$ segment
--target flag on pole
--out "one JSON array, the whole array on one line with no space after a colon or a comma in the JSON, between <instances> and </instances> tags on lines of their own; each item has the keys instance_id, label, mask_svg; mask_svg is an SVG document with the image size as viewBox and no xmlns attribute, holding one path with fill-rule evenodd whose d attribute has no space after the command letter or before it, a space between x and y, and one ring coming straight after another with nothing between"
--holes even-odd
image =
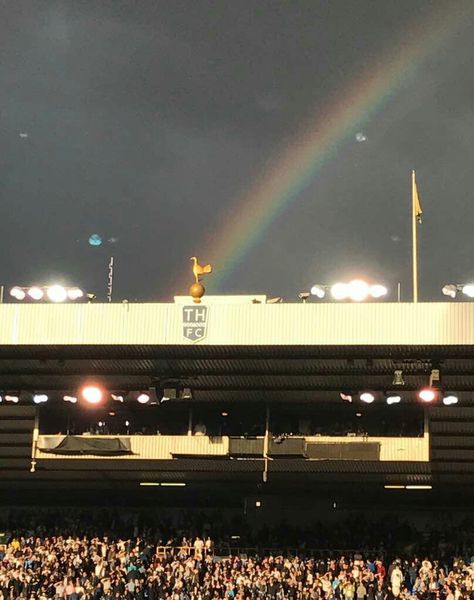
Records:
<instances>
[{"instance_id":1,"label":"flag on pole","mask_svg":"<svg viewBox=\"0 0 474 600\"><path fill-rule=\"evenodd\" d=\"M415 172L413 172L413 178L412 182L413 182L412 188L413 202L413 208L415 215L416 221L421 224L422 220L422 215L423 211L422 210L418 191L415 176Z\"/></svg>"}]
</instances>

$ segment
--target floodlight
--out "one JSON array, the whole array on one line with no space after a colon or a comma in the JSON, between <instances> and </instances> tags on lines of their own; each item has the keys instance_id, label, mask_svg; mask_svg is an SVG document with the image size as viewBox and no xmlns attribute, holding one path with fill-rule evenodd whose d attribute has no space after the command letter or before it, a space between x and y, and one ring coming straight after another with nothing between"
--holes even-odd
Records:
<instances>
[{"instance_id":1,"label":"floodlight","mask_svg":"<svg viewBox=\"0 0 474 600\"><path fill-rule=\"evenodd\" d=\"M181 398L187 400L192 399L192 390L188 387L185 388L184 387L181 396Z\"/></svg>"},{"instance_id":2,"label":"floodlight","mask_svg":"<svg viewBox=\"0 0 474 600\"><path fill-rule=\"evenodd\" d=\"M15 404L19 402L19 394L15 393L9 393L4 396L5 401L8 402L15 403Z\"/></svg>"},{"instance_id":3,"label":"floodlight","mask_svg":"<svg viewBox=\"0 0 474 600\"><path fill-rule=\"evenodd\" d=\"M386 399L386 403L389 405L397 404L401 402L401 396L397 394L387 394Z\"/></svg>"},{"instance_id":4,"label":"floodlight","mask_svg":"<svg viewBox=\"0 0 474 600\"><path fill-rule=\"evenodd\" d=\"M76 300L80 298L84 297L84 292L79 288L71 288L67 290L67 295L70 300Z\"/></svg>"},{"instance_id":5,"label":"floodlight","mask_svg":"<svg viewBox=\"0 0 474 600\"><path fill-rule=\"evenodd\" d=\"M349 294L348 284L344 283L335 283L331 288L330 292L332 296L335 300L343 300L347 298Z\"/></svg>"},{"instance_id":6,"label":"floodlight","mask_svg":"<svg viewBox=\"0 0 474 600\"><path fill-rule=\"evenodd\" d=\"M42 289L40 287L34 286L28 290L28 295L34 300L40 300L44 297L44 293Z\"/></svg>"},{"instance_id":7,"label":"floodlight","mask_svg":"<svg viewBox=\"0 0 474 600\"><path fill-rule=\"evenodd\" d=\"M324 298L326 294L326 292L323 286L319 285L313 285L310 291L311 295L315 296L320 299Z\"/></svg>"},{"instance_id":8,"label":"floodlight","mask_svg":"<svg viewBox=\"0 0 474 600\"><path fill-rule=\"evenodd\" d=\"M341 392L340 395L341 400L351 403L352 403L353 399L352 394L348 393L345 393Z\"/></svg>"},{"instance_id":9,"label":"floodlight","mask_svg":"<svg viewBox=\"0 0 474 600\"><path fill-rule=\"evenodd\" d=\"M467 296L471 298L474 298L474 284L470 283L472 284L467 284L463 285L462 290L463 293Z\"/></svg>"},{"instance_id":10,"label":"floodlight","mask_svg":"<svg viewBox=\"0 0 474 600\"><path fill-rule=\"evenodd\" d=\"M370 286L369 291L369 295L373 298L377 299L387 295L388 291L386 287L380 284L375 284Z\"/></svg>"},{"instance_id":11,"label":"floodlight","mask_svg":"<svg viewBox=\"0 0 474 600\"><path fill-rule=\"evenodd\" d=\"M63 399L65 402L69 402L73 404L77 403L77 397L73 395L65 395L64 394Z\"/></svg>"},{"instance_id":12,"label":"floodlight","mask_svg":"<svg viewBox=\"0 0 474 600\"><path fill-rule=\"evenodd\" d=\"M124 394L111 393L111 398L113 401L122 402L123 404L124 400Z\"/></svg>"},{"instance_id":13,"label":"floodlight","mask_svg":"<svg viewBox=\"0 0 474 600\"><path fill-rule=\"evenodd\" d=\"M101 388L95 385L87 385L82 388L81 393L82 397L90 404L97 404L101 402L103 398L103 392Z\"/></svg>"},{"instance_id":14,"label":"floodlight","mask_svg":"<svg viewBox=\"0 0 474 600\"><path fill-rule=\"evenodd\" d=\"M359 397L362 402L369 404L374 402L375 400L375 395L371 392L365 391L360 394Z\"/></svg>"},{"instance_id":15,"label":"floodlight","mask_svg":"<svg viewBox=\"0 0 474 600\"><path fill-rule=\"evenodd\" d=\"M349 292L348 293L350 299L356 302L360 302L366 300L369 294L369 288L368 284L364 281L360 280L352 280L348 285Z\"/></svg>"},{"instance_id":16,"label":"floodlight","mask_svg":"<svg viewBox=\"0 0 474 600\"><path fill-rule=\"evenodd\" d=\"M450 394L443 397L443 404L447 406L453 405L458 403L458 398L457 396L453 394Z\"/></svg>"},{"instance_id":17,"label":"floodlight","mask_svg":"<svg viewBox=\"0 0 474 600\"><path fill-rule=\"evenodd\" d=\"M25 291L21 288L17 286L14 286L10 291L10 295L14 298L20 301L25 299L26 295Z\"/></svg>"},{"instance_id":18,"label":"floodlight","mask_svg":"<svg viewBox=\"0 0 474 600\"><path fill-rule=\"evenodd\" d=\"M33 397L33 401L35 404L39 404L44 403L48 401L48 395L43 393L44 394L34 394Z\"/></svg>"},{"instance_id":19,"label":"floodlight","mask_svg":"<svg viewBox=\"0 0 474 600\"><path fill-rule=\"evenodd\" d=\"M457 294L458 288L458 286L454 284L448 284L444 286L443 285L442 292L443 294L452 298L455 298Z\"/></svg>"},{"instance_id":20,"label":"floodlight","mask_svg":"<svg viewBox=\"0 0 474 600\"><path fill-rule=\"evenodd\" d=\"M48 299L52 302L57 303L63 302L68 299L68 294L66 290L63 286L59 285L55 285L48 287L46 291Z\"/></svg>"},{"instance_id":21,"label":"floodlight","mask_svg":"<svg viewBox=\"0 0 474 600\"><path fill-rule=\"evenodd\" d=\"M298 294L298 298L304 303L307 301L310 295L310 293L308 292L301 292Z\"/></svg>"},{"instance_id":22,"label":"floodlight","mask_svg":"<svg viewBox=\"0 0 474 600\"><path fill-rule=\"evenodd\" d=\"M394 371L393 382L392 380L392 385L401 386L405 385L405 383L403 377L403 372L401 369L397 369Z\"/></svg>"},{"instance_id":23,"label":"floodlight","mask_svg":"<svg viewBox=\"0 0 474 600\"><path fill-rule=\"evenodd\" d=\"M474 283L467 283L465 284L447 284L443 286L442 291L443 294L452 298L456 298L458 292L462 291L462 293L470 298L474 298Z\"/></svg>"},{"instance_id":24,"label":"floodlight","mask_svg":"<svg viewBox=\"0 0 474 600\"><path fill-rule=\"evenodd\" d=\"M137 401L141 404L147 404L150 400L150 396L149 394L145 392L141 392L137 397Z\"/></svg>"},{"instance_id":25,"label":"floodlight","mask_svg":"<svg viewBox=\"0 0 474 600\"><path fill-rule=\"evenodd\" d=\"M436 399L437 395L437 391L434 389L430 387L426 387L419 391L418 394L419 399L427 403L433 402Z\"/></svg>"}]
</instances>

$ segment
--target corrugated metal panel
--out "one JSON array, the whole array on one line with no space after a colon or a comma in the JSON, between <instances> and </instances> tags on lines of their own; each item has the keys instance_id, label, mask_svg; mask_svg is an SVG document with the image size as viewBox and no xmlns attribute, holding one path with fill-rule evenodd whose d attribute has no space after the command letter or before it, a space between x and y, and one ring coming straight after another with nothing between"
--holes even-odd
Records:
<instances>
[{"instance_id":1,"label":"corrugated metal panel","mask_svg":"<svg viewBox=\"0 0 474 600\"><path fill-rule=\"evenodd\" d=\"M264 449L264 442L263 438L247 438L231 437L229 440L229 452L231 455L252 456L262 456Z\"/></svg>"},{"instance_id":2,"label":"corrugated metal panel","mask_svg":"<svg viewBox=\"0 0 474 600\"><path fill-rule=\"evenodd\" d=\"M474 449L432 449L432 460L453 461L469 461L474 463Z\"/></svg>"},{"instance_id":3,"label":"corrugated metal panel","mask_svg":"<svg viewBox=\"0 0 474 600\"><path fill-rule=\"evenodd\" d=\"M297 376L285 375L253 375L249 376L239 375L228 375L221 377L200 375L193 389L211 389L217 387L221 389L263 389L270 390L274 389L313 390L325 390L366 389L382 390L391 386L393 378L393 372L387 376L353 375L301 375ZM422 387L427 378L420 377L418 381L410 380L411 385Z\"/></svg>"},{"instance_id":4,"label":"corrugated metal panel","mask_svg":"<svg viewBox=\"0 0 474 600\"><path fill-rule=\"evenodd\" d=\"M0 433L0 446L28 446L31 450L32 438L32 432L27 433Z\"/></svg>"},{"instance_id":5,"label":"corrugated metal panel","mask_svg":"<svg viewBox=\"0 0 474 600\"><path fill-rule=\"evenodd\" d=\"M434 407L429 409L429 415L431 420L448 420L453 419L466 420L470 420L474 421L474 407L454 406L456 407Z\"/></svg>"},{"instance_id":6,"label":"corrugated metal panel","mask_svg":"<svg viewBox=\"0 0 474 600\"><path fill-rule=\"evenodd\" d=\"M463 435L459 436L441 436L431 435L431 447L440 449L443 448L474 448L474 436L467 436L467 437Z\"/></svg>"},{"instance_id":7,"label":"corrugated metal panel","mask_svg":"<svg viewBox=\"0 0 474 600\"><path fill-rule=\"evenodd\" d=\"M357 443L320 443L307 443L306 448L306 454L308 458L320 460L368 460L370 461L379 460L380 456L380 445L372 442L361 442Z\"/></svg>"},{"instance_id":8,"label":"corrugated metal panel","mask_svg":"<svg viewBox=\"0 0 474 600\"><path fill-rule=\"evenodd\" d=\"M175 455L194 455L223 457L229 454L229 437L211 438L204 436L130 436L133 456L113 457L109 460L125 461L130 460L170 460ZM429 441L427 435L423 438L391 438L373 437L367 438L367 442L380 443L380 461L421 462L429 460ZM361 443L362 438L319 436L305 438L312 443ZM40 436L38 446L45 448L53 447L62 440L64 436ZM82 455L77 457L65 457L39 452L38 458L61 460L76 459L104 459L100 457Z\"/></svg>"},{"instance_id":9,"label":"corrugated metal panel","mask_svg":"<svg viewBox=\"0 0 474 600\"><path fill-rule=\"evenodd\" d=\"M444 462L438 461L431 464L432 471L438 473L442 474L446 472L449 473L474 473L474 462Z\"/></svg>"},{"instance_id":10,"label":"corrugated metal panel","mask_svg":"<svg viewBox=\"0 0 474 600\"><path fill-rule=\"evenodd\" d=\"M288 358L267 360L263 359L235 359L231 360L209 359L137 359L99 359L93 357L89 360L81 359L69 359L60 363L58 360L49 361L38 359L11 360L3 358L0 362L0 374L24 373L30 375L55 374L60 373L65 375L86 372L124 374L130 375L151 374L156 375L174 373L185 375L196 375L205 374L209 376L222 375L230 376L259 374L278 375L295 375L295 376L332 374L349 375L392 375L395 367L394 361L388 359L371 361L371 366L363 359L348 361L344 359L292 359L290 354ZM412 371L409 364L404 369L405 376ZM425 366L420 372L426 373L429 367ZM443 374L447 373L444 366Z\"/></svg>"},{"instance_id":11,"label":"corrugated metal panel","mask_svg":"<svg viewBox=\"0 0 474 600\"><path fill-rule=\"evenodd\" d=\"M430 424L430 432L433 434L439 433L458 434L474 434L474 422L465 422L459 421L447 422L439 421L435 421Z\"/></svg>"},{"instance_id":12,"label":"corrugated metal panel","mask_svg":"<svg viewBox=\"0 0 474 600\"><path fill-rule=\"evenodd\" d=\"M329 304L215 305L209 307L207 335L199 344L212 345L336 345L474 345L474 303L409 303ZM183 336L182 307L174 304L118 304L36 305L4 304L0 306L0 345L60 345L97 344L192 345Z\"/></svg>"},{"instance_id":13,"label":"corrugated metal panel","mask_svg":"<svg viewBox=\"0 0 474 600\"><path fill-rule=\"evenodd\" d=\"M0 420L0 432L12 433L15 432L25 432L33 430L33 421L29 420L2 419L1 419Z\"/></svg>"},{"instance_id":14,"label":"corrugated metal panel","mask_svg":"<svg viewBox=\"0 0 474 600\"><path fill-rule=\"evenodd\" d=\"M122 461L139 460L170 460L174 455L219 456L227 456L229 447L228 437L212 438L205 436L130 436L131 449L134 454L130 456L116 456L105 459ZM76 460L81 459L104 460L104 457L89 455L69 456L49 454L38 450L38 458L58 460ZM60 443L64 436L51 436L41 435L38 441L38 448L51 448ZM107 436L99 436L103 438Z\"/></svg>"},{"instance_id":15,"label":"corrugated metal panel","mask_svg":"<svg viewBox=\"0 0 474 600\"><path fill-rule=\"evenodd\" d=\"M423 462L394 462L372 461L350 461L344 460L340 461L326 460L279 459L271 462L270 471L281 472L290 472L297 473L314 472L354 474L365 474L369 473L390 474L429 474L431 471L430 464Z\"/></svg>"},{"instance_id":16,"label":"corrugated metal panel","mask_svg":"<svg viewBox=\"0 0 474 600\"><path fill-rule=\"evenodd\" d=\"M10 418L19 419L27 419L34 420L36 412L36 408L32 406L21 406L4 404L0 406L0 419L6 419Z\"/></svg>"},{"instance_id":17,"label":"corrugated metal panel","mask_svg":"<svg viewBox=\"0 0 474 600\"><path fill-rule=\"evenodd\" d=\"M422 462L429 462L429 436L426 436L418 438L411 438L397 437L393 438L387 437L368 437L364 439L369 443L380 443L380 461ZM317 436L313 437L307 437L306 440L312 443L343 443L347 444L354 443L360 444L364 438L358 437L350 437L346 436L342 437L330 436Z\"/></svg>"}]
</instances>

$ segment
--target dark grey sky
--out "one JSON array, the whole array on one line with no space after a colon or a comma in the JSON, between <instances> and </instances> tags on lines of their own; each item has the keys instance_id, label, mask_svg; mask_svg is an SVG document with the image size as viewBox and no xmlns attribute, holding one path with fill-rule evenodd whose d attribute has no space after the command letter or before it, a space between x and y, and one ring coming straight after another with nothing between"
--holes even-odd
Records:
<instances>
[{"instance_id":1,"label":"dark grey sky","mask_svg":"<svg viewBox=\"0 0 474 600\"><path fill-rule=\"evenodd\" d=\"M214 261L219 272L229 267L212 254L212 236L228 224L239 199L308 121L329 110L328 99L359 82L364 87L367 67L378 68L386 53L403 46L404 37L416 26L422 33L436 10L459 12L458 24L394 90L367 121L347 132L336 153L269 227L220 286L219 292L263 292L291 299L314 282L328 282L363 274L392 286L399 280L408 299L410 280L410 169L415 166L425 215L420 231L421 298L442 300L439 291L443 283L474 280L474 71L473 66L474 8L473 2L408 0L258 1L233 0L105 1L3 0L0 4L0 246L3 259L1 279L6 285L49 282L58 279L105 295L108 257L113 253L116 261L116 299L167 300L186 289L174 289L194 254ZM87 242L92 232L118 241L93 248ZM360 129L368 139L357 143L354 133ZM209 277L208 292L218 291Z\"/></svg>"}]
</instances>

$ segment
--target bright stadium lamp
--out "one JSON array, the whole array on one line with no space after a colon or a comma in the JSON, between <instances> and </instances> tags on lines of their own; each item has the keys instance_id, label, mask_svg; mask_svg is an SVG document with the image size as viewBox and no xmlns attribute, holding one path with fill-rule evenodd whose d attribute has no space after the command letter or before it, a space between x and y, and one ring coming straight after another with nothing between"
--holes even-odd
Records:
<instances>
[{"instance_id":1,"label":"bright stadium lamp","mask_svg":"<svg viewBox=\"0 0 474 600\"><path fill-rule=\"evenodd\" d=\"M56 303L60 303L66 301L68 297L67 290L63 286L59 285L53 285L48 287L46 292L48 299L52 302Z\"/></svg>"},{"instance_id":2,"label":"bright stadium lamp","mask_svg":"<svg viewBox=\"0 0 474 600\"><path fill-rule=\"evenodd\" d=\"M387 295L388 291L386 287L380 284L375 284L370 286L369 290L369 294L372 298L377 299Z\"/></svg>"},{"instance_id":3,"label":"bright stadium lamp","mask_svg":"<svg viewBox=\"0 0 474 600\"><path fill-rule=\"evenodd\" d=\"M401 396L398 394L394 393L390 393L386 395L386 401L387 405L391 405L398 404L401 402Z\"/></svg>"},{"instance_id":4,"label":"bright stadium lamp","mask_svg":"<svg viewBox=\"0 0 474 600\"><path fill-rule=\"evenodd\" d=\"M44 297L44 293L42 289L41 288L37 286L33 286L28 290L28 294L32 299L37 301L42 299Z\"/></svg>"},{"instance_id":5,"label":"bright stadium lamp","mask_svg":"<svg viewBox=\"0 0 474 600\"><path fill-rule=\"evenodd\" d=\"M42 286L35 285L30 287L14 286L10 291L10 296L18 301L29 300L37 301L44 300L55 303L60 303L68 301L75 301L81 299L90 299L95 296L92 294L85 294L83 290L77 287L67 287L57 284L52 285Z\"/></svg>"},{"instance_id":6,"label":"bright stadium lamp","mask_svg":"<svg viewBox=\"0 0 474 600\"><path fill-rule=\"evenodd\" d=\"M326 293L325 286L316 284L311 287L310 293L319 299L323 299L325 297Z\"/></svg>"},{"instance_id":7,"label":"bright stadium lamp","mask_svg":"<svg viewBox=\"0 0 474 600\"><path fill-rule=\"evenodd\" d=\"M67 295L70 300L76 300L84 297L84 292L79 288L69 288L67 291Z\"/></svg>"},{"instance_id":8,"label":"bright stadium lamp","mask_svg":"<svg viewBox=\"0 0 474 600\"><path fill-rule=\"evenodd\" d=\"M137 401L141 404L147 404L149 401L150 403L150 394L145 392L141 392L137 397Z\"/></svg>"},{"instance_id":9,"label":"bright stadium lamp","mask_svg":"<svg viewBox=\"0 0 474 600\"><path fill-rule=\"evenodd\" d=\"M354 302L361 302L369 299L379 299L387 295L388 291L384 285L378 284L369 284L363 280L355 279L348 283L344 282L338 282L332 285L322 284L315 284L311 287L310 294L320 299L326 298L328 291L333 299L338 301L345 300L351 300Z\"/></svg>"},{"instance_id":10,"label":"bright stadium lamp","mask_svg":"<svg viewBox=\"0 0 474 600\"><path fill-rule=\"evenodd\" d=\"M420 400L426 403L430 403L436 400L439 394L438 390L434 389L430 387L427 387L422 389L418 392L418 396Z\"/></svg>"},{"instance_id":11,"label":"bright stadium lamp","mask_svg":"<svg viewBox=\"0 0 474 600\"><path fill-rule=\"evenodd\" d=\"M340 392L339 397L340 395L341 400L345 401L346 402L352 403L353 399L353 395L351 393L347 392Z\"/></svg>"},{"instance_id":12,"label":"bright stadium lamp","mask_svg":"<svg viewBox=\"0 0 474 600\"><path fill-rule=\"evenodd\" d=\"M470 283L472 284L467 284L463 285L462 290L463 294L469 297L470 298L474 298L474 284Z\"/></svg>"},{"instance_id":13,"label":"bright stadium lamp","mask_svg":"<svg viewBox=\"0 0 474 600\"><path fill-rule=\"evenodd\" d=\"M20 397L19 393L15 392L12 392L5 394L4 399L6 402L10 402L15 404L19 403Z\"/></svg>"},{"instance_id":14,"label":"bright stadium lamp","mask_svg":"<svg viewBox=\"0 0 474 600\"><path fill-rule=\"evenodd\" d=\"M352 280L348 285L349 290L348 295L350 299L356 302L361 302L367 299L369 295L369 285L365 281L361 280Z\"/></svg>"},{"instance_id":15,"label":"bright stadium lamp","mask_svg":"<svg viewBox=\"0 0 474 600\"><path fill-rule=\"evenodd\" d=\"M452 394L449 394L443 397L443 404L447 406L453 405L458 403L458 398L456 395Z\"/></svg>"},{"instance_id":16,"label":"bright stadium lamp","mask_svg":"<svg viewBox=\"0 0 474 600\"><path fill-rule=\"evenodd\" d=\"M99 386L95 385L86 385L81 389L81 394L84 400L90 404L94 405L98 404L102 401L104 394L102 390Z\"/></svg>"},{"instance_id":17,"label":"bright stadium lamp","mask_svg":"<svg viewBox=\"0 0 474 600\"><path fill-rule=\"evenodd\" d=\"M40 394L34 394L33 397L33 402L36 404L46 403L48 400L48 395L43 393L38 393Z\"/></svg>"},{"instance_id":18,"label":"bright stadium lamp","mask_svg":"<svg viewBox=\"0 0 474 600\"><path fill-rule=\"evenodd\" d=\"M344 300L348 298L349 294L348 284L340 282L333 285L330 290L331 296L336 300Z\"/></svg>"},{"instance_id":19,"label":"bright stadium lamp","mask_svg":"<svg viewBox=\"0 0 474 600\"><path fill-rule=\"evenodd\" d=\"M17 300L21 301L25 299L26 295L26 292L21 288L17 286L14 286L10 291L10 295Z\"/></svg>"},{"instance_id":20,"label":"bright stadium lamp","mask_svg":"<svg viewBox=\"0 0 474 600\"><path fill-rule=\"evenodd\" d=\"M66 402L72 403L73 404L77 403L77 396L67 394L63 396L63 400Z\"/></svg>"},{"instance_id":21,"label":"bright stadium lamp","mask_svg":"<svg viewBox=\"0 0 474 600\"><path fill-rule=\"evenodd\" d=\"M359 398L361 401L367 404L371 404L375 401L375 397L374 393L367 391L360 393Z\"/></svg>"}]
</instances>

